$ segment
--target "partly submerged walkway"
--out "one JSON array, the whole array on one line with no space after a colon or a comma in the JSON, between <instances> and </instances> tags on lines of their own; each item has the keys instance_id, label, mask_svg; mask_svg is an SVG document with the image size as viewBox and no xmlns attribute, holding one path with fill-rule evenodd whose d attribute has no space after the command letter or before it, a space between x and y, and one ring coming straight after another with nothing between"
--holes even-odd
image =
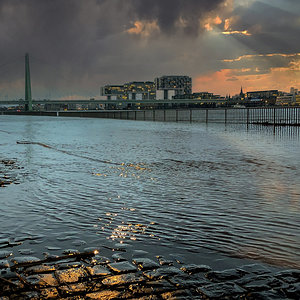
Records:
<instances>
[{"instance_id":1,"label":"partly submerged walkway","mask_svg":"<svg viewBox=\"0 0 300 300\"><path fill-rule=\"evenodd\" d=\"M0 300L17 299L162 299L300 299L300 270L273 271L262 265L256 264L243 266L236 269L221 271L214 271L207 265L185 265L178 261L171 261L159 256L153 260L142 257L142 253L130 261L125 260L120 253L111 251L110 257L101 256L102 249L90 249L82 253L75 250L66 250L64 256L49 256L43 260L33 257L15 257L9 259L11 253L7 251L0 251Z\"/></svg>"}]
</instances>

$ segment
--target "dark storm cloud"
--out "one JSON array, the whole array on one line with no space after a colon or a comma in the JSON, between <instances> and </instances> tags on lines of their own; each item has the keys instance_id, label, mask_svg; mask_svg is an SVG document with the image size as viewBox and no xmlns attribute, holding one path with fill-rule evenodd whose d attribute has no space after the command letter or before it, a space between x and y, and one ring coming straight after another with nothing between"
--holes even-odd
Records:
<instances>
[{"instance_id":1,"label":"dark storm cloud","mask_svg":"<svg viewBox=\"0 0 300 300\"><path fill-rule=\"evenodd\" d=\"M31 57L33 78L39 86L51 85L58 87L63 86L67 89L75 85L78 89L82 89L84 84L89 89L98 71L98 59L106 55L114 55L115 50L110 48L104 40L110 36L122 32L122 22L127 22L126 15L119 13L117 5L119 1L91 0L84 1L78 0L29 0L23 1L19 0L9 1L1 0L0 5L0 56L4 62L20 57L20 64L5 72L5 78L0 74L2 80L12 81L23 76L22 56L28 51Z\"/></svg>"},{"instance_id":2,"label":"dark storm cloud","mask_svg":"<svg viewBox=\"0 0 300 300\"><path fill-rule=\"evenodd\" d=\"M25 52L30 52L32 76L35 87L36 95L38 87L42 88L52 86L58 89L64 89L69 93L74 93L74 90L92 90L97 93L100 84L113 81L118 82L126 81L129 72L143 78L143 74L154 73L150 67L146 68L144 63L150 64L156 60L156 53L160 47L156 44L156 49L143 49L143 54L139 50L140 45L126 32L136 20L156 20L162 33L176 36L176 23L181 18L185 23L184 32L189 35L196 35L199 31L199 18L218 6L223 0L126 0L13 0L0 0L0 58L0 94L3 87L23 79L23 59ZM1 65L16 58L20 58L12 68L1 69ZM174 61L178 50L174 48ZM159 66L164 66L166 62L162 62ZM162 48L160 54L165 53ZM169 60L168 64L173 65Z\"/></svg>"},{"instance_id":3,"label":"dark storm cloud","mask_svg":"<svg viewBox=\"0 0 300 300\"><path fill-rule=\"evenodd\" d=\"M286 0L284 3L280 0L275 0L274 2L264 3L259 1L255 2L249 7L237 7L233 13L233 15L237 16L236 21L232 26L232 30L247 30L253 36L237 36L236 38L248 48L258 53L293 53L300 52L300 44L298 38L300 34L300 1L290 0ZM290 10L291 5L294 7L294 11Z\"/></svg>"},{"instance_id":4,"label":"dark storm cloud","mask_svg":"<svg viewBox=\"0 0 300 300\"><path fill-rule=\"evenodd\" d=\"M155 76L171 73L195 76L201 72L217 71L224 64L221 59L232 58L244 54L277 52L292 53L299 49L299 13L280 9L280 5L276 7L256 2L250 7L243 6L232 11L226 9L226 16L222 16L225 0L17 0L0 0L0 100L4 94L23 96L24 66L24 54L29 51L30 57L34 97L55 97L60 95L77 94L89 96L99 96L99 85L118 83L134 80L152 80ZM239 44L234 43L220 34L208 37L203 31L203 23L209 15L214 19L218 14L222 19L229 18L231 13L238 17L231 30L249 29L253 36L235 37ZM128 30L134 27L136 21L154 23L160 28L155 35L129 34ZM297 1L289 0L290 6L298 6ZM280 0L273 1L280 4ZM221 33L224 27L220 27ZM238 47L242 43L243 47Z\"/></svg>"},{"instance_id":5,"label":"dark storm cloud","mask_svg":"<svg viewBox=\"0 0 300 300\"><path fill-rule=\"evenodd\" d=\"M178 33L178 28L177 24L180 20L186 25L182 28L184 33L190 35L197 35L200 29L199 24L200 19L210 12L218 7L225 0L142 0L128 0L132 7L132 12L137 19L146 20L150 21L157 20L160 29L163 33L170 34Z\"/></svg>"}]
</instances>

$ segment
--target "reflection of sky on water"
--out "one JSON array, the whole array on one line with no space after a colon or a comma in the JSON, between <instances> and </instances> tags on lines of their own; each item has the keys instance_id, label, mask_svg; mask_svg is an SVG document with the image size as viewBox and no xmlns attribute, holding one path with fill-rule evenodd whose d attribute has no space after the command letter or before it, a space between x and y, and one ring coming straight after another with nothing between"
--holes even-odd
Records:
<instances>
[{"instance_id":1,"label":"reflection of sky on water","mask_svg":"<svg viewBox=\"0 0 300 300\"><path fill-rule=\"evenodd\" d=\"M300 165L298 157L299 140L298 135L284 134L282 129L278 137L268 128L239 126L231 125L137 122L113 120L24 117L15 118L0 116L1 130L12 133L0 132L0 136L6 138L5 143L0 143L1 152L7 159L13 155L24 168L19 174L20 185L0 190L1 198L5 200L1 208L2 217L0 225L3 229L0 238L30 236L35 238L23 242L26 247L42 251L55 248L85 247L90 244L120 242L135 244L141 242L150 249L162 244L171 249L175 247L185 253L199 253L201 248L241 257L249 257L282 265L299 266L300 243L298 229L300 191L298 186ZM28 140L39 144L16 145L17 140Z\"/></svg>"}]
</instances>

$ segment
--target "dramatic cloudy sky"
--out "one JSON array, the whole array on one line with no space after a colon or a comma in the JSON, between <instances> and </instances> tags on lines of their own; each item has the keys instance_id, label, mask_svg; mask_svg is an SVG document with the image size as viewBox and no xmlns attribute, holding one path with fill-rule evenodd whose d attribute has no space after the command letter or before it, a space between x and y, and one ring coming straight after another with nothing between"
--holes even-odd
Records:
<instances>
[{"instance_id":1,"label":"dramatic cloudy sky","mask_svg":"<svg viewBox=\"0 0 300 300\"><path fill-rule=\"evenodd\" d=\"M121 84L125 82L137 80L152 80L157 76L170 74L181 75L190 75L193 79L193 91L208 91L224 95L237 93L242 85L245 91L264 89L276 89L288 91L291 86L300 87L300 0L99 0L0 0L0 99L24 97L24 56L27 51L30 55L33 92L33 98L80 98L99 97L99 86L107 84Z\"/></svg>"}]
</instances>

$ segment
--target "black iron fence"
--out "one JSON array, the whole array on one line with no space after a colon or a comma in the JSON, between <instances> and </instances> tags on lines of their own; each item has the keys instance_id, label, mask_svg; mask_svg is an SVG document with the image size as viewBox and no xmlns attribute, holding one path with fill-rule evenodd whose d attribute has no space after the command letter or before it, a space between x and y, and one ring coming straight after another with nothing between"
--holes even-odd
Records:
<instances>
[{"instance_id":1,"label":"black iron fence","mask_svg":"<svg viewBox=\"0 0 300 300\"><path fill-rule=\"evenodd\" d=\"M132 111L128 110L120 111L109 111L103 112L106 118L152 121L173 121L178 122L182 121L189 122L220 123L249 124L278 125L300 125L300 107L287 107L283 108L269 107L258 108L230 108L208 109L169 109L147 110L136 110Z\"/></svg>"}]
</instances>

